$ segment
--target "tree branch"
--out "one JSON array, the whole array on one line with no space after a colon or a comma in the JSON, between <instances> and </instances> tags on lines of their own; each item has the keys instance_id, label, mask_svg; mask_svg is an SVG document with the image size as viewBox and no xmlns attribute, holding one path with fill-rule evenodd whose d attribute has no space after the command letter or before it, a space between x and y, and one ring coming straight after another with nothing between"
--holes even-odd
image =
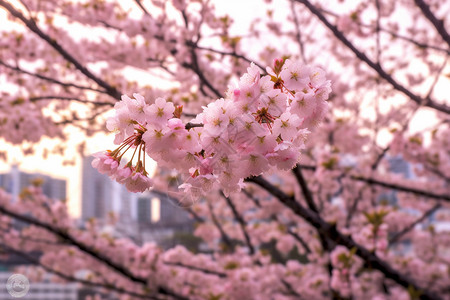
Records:
<instances>
[{"instance_id":1,"label":"tree branch","mask_svg":"<svg viewBox=\"0 0 450 300\"><path fill-rule=\"evenodd\" d=\"M221 278L223 278L227 277L227 274L226 273L210 270L207 269L194 266L188 265L182 263L176 262L178 263L172 262L164 262L164 264L174 266L185 268L191 270L198 271L203 273L217 276Z\"/></svg>"},{"instance_id":2,"label":"tree branch","mask_svg":"<svg viewBox=\"0 0 450 300\"><path fill-rule=\"evenodd\" d=\"M296 33L295 37L298 44L299 45L300 55L303 61L303 63L306 63L305 50L304 44L302 40L300 28L300 26L297 14L295 10L294 2L295 1L291 0L291 9L295 26Z\"/></svg>"},{"instance_id":3,"label":"tree branch","mask_svg":"<svg viewBox=\"0 0 450 300\"><path fill-rule=\"evenodd\" d=\"M249 63L253 63L257 66L263 71L265 72L265 68L260 64L251 60L248 58L244 56L233 51L234 52L228 52L215 49L207 47L200 46L190 41L187 41L186 44L188 46L196 49L203 50L215 53L226 56L231 56L236 58L241 59Z\"/></svg>"},{"instance_id":4,"label":"tree branch","mask_svg":"<svg viewBox=\"0 0 450 300\"><path fill-rule=\"evenodd\" d=\"M146 295L139 294L135 292L126 290L115 286L114 284L110 283L90 282L92 281L85 280L68 275L54 269L43 264L38 260L26 253L15 249L7 245L0 243L0 248L3 248L6 252L14 254L22 257L30 263L38 265L45 270L50 273L52 273L65 280L73 282L77 282L87 286L100 287L120 293L143 299L157 299L157 298Z\"/></svg>"},{"instance_id":5,"label":"tree branch","mask_svg":"<svg viewBox=\"0 0 450 300\"><path fill-rule=\"evenodd\" d=\"M299 164L297 164L292 171L294 174L300 186L305 199L309 208L313 211L317 213L319 213L317 207L314 202L312 194L307 185L306 181L303 176L301 170L301 168Z\"/></svg>"},{"instance_id":6,"label":"tree branch","mask_svg":"<svg viewBox=\"0 0 450 300\"><path fill-rule=\"evenodd\" d=\"M294 174L300 186L303 195L309 208L319 216L319 211L317 207L314 202L312 194L302 173L299 165L297 164L292 171ZM317 229L319 236L321 245L323 250L329 253L334 249L335 245L324 233ZM326 264L330 278L331 279L333 272L333 266L329 260ZM335 295L335 292L330 284L329 287L332 294L332 299L338 299L337 295Z\"/></svg>"},{"instance_id":7,"label":"tree branch","mask_svg":"<svg viewBox=\"0 0 450 300\"><path fill-rule=\"evenodd\" d=\"M450 36L448 32L446 30L444 25L444 21L442 20L437 19L435 15L431 11L429 5L422 0L414 0L415 3L420 9L424 15L433 25L442 38L448 45L450 48Z\"/></svg>"},{"instance_id":8,"label":"tree branch","mask_svg":"<svg viewBox=\"0 0 450 300\"><path fill-rule=\"evenodd\" d=\"M412 193L417 195L435 199L439 200L443 200L450 201L450 194L439 194L411 187L407 187L391 183L385 182L376 179L361 177L363 176L350 175L350 178L354 180L359 181L366 182L366 183L380 186L393 189L399 191Z\"/></svg>"},{"instance_id":9,"label":"tree branch","mask_svg":"<svg viewBox=\"0 0 450 300\"><path fill-rule=\"evenodd\" d=\"M208 201L207 203L208 207L210 212L212 221L219 231L220 232L222 241L228 246L230 250L234 250L234 246L231 240L222 227L214 213L213 209L210 203Z\"/></svg>"},{"instance_id":10,"label":"tree branch","mask_svg":"<svg viewBox=\"0 0 450 300\"><path fill-rule=\"evenodd\" d=\"M412 223L404 228L404 229L398 232L393 236L389 239L389 245L391 245L397 242L406 234L413 229L414 229L415 226L423 221L441 207L441 204L437 204L432 207L432 208L425 212L422 216Z\"/></svg>"},{"instance_id":11,"label":"tree branch","mask_svg":"<svg viewBox=\"0 0 450 300\"><path fill-rule=\"evenodd\" d=\"M104 102L100 102L85 100L74 97L66 97L62 96L50 95L51 96L46 96L32 97L28 99L32 102L44 100L57 100L70 101L74 101L87 104L92 104L100 106L114 106L114 103Z\"/></svg>"},{"instance_id":12,"label":"tree branch","mask_svg":"<svg viewBox=\"0 0 450 300\"><path fill-rule=\"evenodd\" d=\"M347 175L347 178L357 181L367 182L366 183L380 186L400 191L412 193L417 195L435 199L440 200L450 201L450 194L440 194L427 191L411 187L402 186L402 185L385 182L377 179L362 177L364 176L352 175ZM303 169L314 171L316 170L316 166L306 165L302 165L298 165Z\"/></svg>"},{"instance_id":13,"label":"tree branch","mask_svg":"<svg viewBox=\"0 0 450 300\"><path fill-rule=\"evenodd\" d=\"M27 75L31 76L47 81L66 87L74 87L80 89L89 90L102 93L106 93L105 91L85 86L81 86L76 84L62 82L56 79L42 75L37 73L33 73L22 69L18 67L14 67L7 64L4 61L0 60L0 64L9 69L26 74Z\"/></svg>"},{"instance_id":14,"label":"tree branch","mask_svg":"<svg viewBox=\"0 0 450 300\"><path fill-rule=\"evenodd\" d=\"M118 273L127 278L135 282L147 285L147 279L136 276L130 272L127 268L113 261L108 257L88 246L78 241L74 238L67 232L63 230L54 227L48 224L42 222L29 216L21 215L9 210L4 207L0 206L0 212L8 216L13 218L36 226L45 229L50 232L54 234L63 240L73 245L83 252L89 255ZM185 300L189 300L183 296L177 294L165 288L160 286L157 291L157 292L162 294L171 296L176 299Z\"/></svg>"},{"instance_id":15,"label":"tree branch","mask_svg":"<svg viewBox=\"0 0 450 300\"><path fill-rule=\"evenodd\" d=\"M150 16L149 12L147 10L143 5L141 2L141 0L135 0L136 3L144 13L146 15Z\"/></svg>"},{"instance_id":16,"label":"tree branch","mask_svg":"<svg viewBox=\"0 0 450 300\"><path fill-rule=\"evenodd\" d=\"M326 222L317 214L311 210L307 209L302 206L292 197L287 196L285 193L260 176L255 177L246 178L246 181L254 183L264 189L277 199L296 214L304 219L323 234L338 244L350 249L356 248L356 254L364 260L367 265L382 272L386 277L391 279L400 285L406 288L413 288L421 293L420 299L439 299L441 298L430 291L420 287L408 276L400 273L373 253L357 243L350 237L343 234L337 230L336 226L330 224Z\"/></svg>"},{"instance_id":17,"label":"tree branch","mask_svg":"<svg viewBox=\"0 0 450 300\"><path fill-rule=\"evenodd\" d=\"M106 82L96 76L84 66L77 60L68 52L55 40L42 31L33 20L26 18L21 12L17 10L10 4L4 0L0 0L0 6L2 6L7 10L15 17L21 20L30 30L36 34L45 41L65 59L71 63L82 73L103 88L104 88L109 95L117 100L121 99L121 93L114 87L110 85Z\"/></svg>"},{"instance_id":18,"label":"tree branch","mask_svg":"<svg viewBox=\"0 0 450 300\"><path fill-rule=\"evenodd\" d=\"M166 193L155 189L152 189L151 192L154 193L160 197L167 199L173 203L178 206L180 202L179 200L175 198L170 196ZM185 206L180 206L182 208L188 212L198 223L203 223L206 221L201 217L193 210L189 207Z\"/></svg>"},{"instance_id":19,"label":"tree branch","mask_svg":"<svg viewBox=\"0 0 450 300\"><path fill-rule=\"evenodd\" d=\"M312 252L310 248L303 238L300 236L285 224L279 220L276 214L273 214L270 219L282 225L286 225L287 229L287 233L289 234L301 244L307 254ZM251 200L253 201L253 202L258 208L262 208L262 207L259 200L255 197L248 191L245 189L240 190Z\"/></svg>"},{"instance_id":20,"label":"tree branch","mask_svg":"<svg viewBox=\"0 0 450 300\"><path fill-rule=\"evenodd\" d=\"M319 19L334 35L339 40L357 56L360 60L364 62L375 71L379 74L378 75L392 85L393 88L399 91L404 94L417 104L420 105L424 105L435 109L445 113L450 114L450 109L449 105L437 103L429 98L427 99L421 97L413 93L402 85L400 84L382 68L380 64L376 63L371 60L362 52L357 49L345 36L342 32L338 30L336 26L332 25L318 8L317 8L307 0L293 0L300 3L301 3L307 7L311 12L319 18Z\"/></svg>"},{"instance_id":21,"label":"tree branch","mask_svg":"<svg viewBox=\"0 0 450 300\"><path fill-rule=\"evenodd\" d=\"M252 255L256 252L251 242L251 240L246 228L247 223L246 222L241 215L240 215L231 199L224 194L222 190L220 190L220 192L221 196L225 199L233 214L235 219L236 219L239 224L245 239L247 246L249 249L250 255Z\"/></svg>"},{"instance_id":22,"label":"tree branch","mask_svg":"<svg viewBox=\"0 0 450 300\"><path fill-rule=\"evenodd\" d=\"M399 34L395 32L380 26L380 31L384 33L389 34L391 37L396 38L409 42L422 49L427 49L427 48L450 54L450 50L449 49L445 49L434 45L425 44L425 43L414 40L413 39ZM340 16L335 13L325 9L323 7L319 10L324 13L330 15L331 15L335 17L339 17ZM355 20L354 22L362 27L366 28L373 29L372 25L365 24L359 21L360 20Z\"/></svg>"}]
</instances>

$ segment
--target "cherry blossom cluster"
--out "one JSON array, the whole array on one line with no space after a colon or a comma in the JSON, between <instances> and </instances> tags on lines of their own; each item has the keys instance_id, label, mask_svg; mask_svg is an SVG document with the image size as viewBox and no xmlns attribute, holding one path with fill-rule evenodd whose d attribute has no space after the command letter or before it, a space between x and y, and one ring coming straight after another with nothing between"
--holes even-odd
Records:
<instances>
[{"instance_id":1,"label":"cherry blossom cluster","mask_svg":"<svg viewBox=\"0 0 450 300\"><path fill-rule=\"evenodd\" d=\"M354 254L349 252L347 249L341 246L337 246L331 254L331 262L333 267L330 285L336 291L338 291L341 296L345 297L349 297L351 294L351 281L353 276L350 270L354 261Z\"/></svg>"},{"instance_id":2,"label":"cherry blossom cluster","mask_svg":"<svg viewBox=\"0 0 450 300\"><path fill-rule=\"evenodd\" d=\"M188 123L182 121L182 106L176 106L162 98L158 98L149 105L141 95L135 93L133 99L125 96L115 106L116 115L107 121L107 129L116 132L115 143L120 145L116 150L97 154L92 166L126 186L131 192L142 192L153 185L145 169L145 153L158 162L160 166L176 169L182 173L189 173L189 178L179 187L186 191L197 195L205 193L217 183L227 194L240 190L245 177L259 175L273 167L283 171L293 167L298 161L310 128L322 121L328 109L326 101L331 90L331 83L326 79L323 69L308 66L289 60L279 59L274 61L273 68L267 67L267 75L262 76L258 67L252 64L236 85L229 87L226 96L207 105L199 115ZM130 148L135 150L130 162L121 165L122 156ZM132 163L137 156L137 163Z\"/></svg>"}]
</instances>

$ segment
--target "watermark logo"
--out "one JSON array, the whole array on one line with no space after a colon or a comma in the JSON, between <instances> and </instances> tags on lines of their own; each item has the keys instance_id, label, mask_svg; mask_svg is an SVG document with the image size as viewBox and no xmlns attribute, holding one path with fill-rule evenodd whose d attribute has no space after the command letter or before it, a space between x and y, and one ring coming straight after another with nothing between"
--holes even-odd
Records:
<instances>
[{"instance_id":1,"label":"watermark logo","mask_svg":"<svg viewBox=\"0 0 450 300\"><path fill-rule=\"evenodd\" d=\"M8 279L6 284L6 288L9 294L13 297L17 298L21 298L25 296L28 292L30 288L30 284L28 278L25 276L21 274L12 274Z\"/></svg>"}]
</instances>

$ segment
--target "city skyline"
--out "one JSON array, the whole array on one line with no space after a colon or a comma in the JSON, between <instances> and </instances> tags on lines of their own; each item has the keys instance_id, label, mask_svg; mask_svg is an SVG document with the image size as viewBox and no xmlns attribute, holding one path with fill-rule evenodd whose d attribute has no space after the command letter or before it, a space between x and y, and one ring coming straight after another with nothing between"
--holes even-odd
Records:
<instances>
[{"instance_id":1,"label":"city skyline","mask_svg":"<svg viewBox=\"0 0 450 300\"><path fill-rule=\"evenodd\" d=\"M0 186L12 195L12 201L17 201L20 194L24 189L32 185L37 185L41 187L43 194L52 199L64 201L67 201L66 180L55 178L38 172L31 173L25 172L19 169L18 165L12 165L8 173L0 173Z\"/></svg>"}]
</instances>

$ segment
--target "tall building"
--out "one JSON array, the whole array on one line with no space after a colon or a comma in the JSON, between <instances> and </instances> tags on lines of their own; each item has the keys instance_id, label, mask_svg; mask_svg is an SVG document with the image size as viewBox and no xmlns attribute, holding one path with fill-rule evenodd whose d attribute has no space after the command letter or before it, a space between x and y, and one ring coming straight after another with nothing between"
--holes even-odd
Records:
<instances>
[{"instance_id":1,"label":"tall building","mask_svg":"<svg viewBox=\"0 0 450 300\"><path fill-rule=\"evenodd\" d=\"M123 186L112 180L106 175L99 173L91 164L93 160L93 156L83 158L82 167L82 220L85 221L91 218L95 218L101 220L107 218L109 213L113 212L119 215L123 219L129 218L130 214L129 207L129 201L132 196Z\"/></svg>"},{"instance_id":2,"label":"tall building","mask_svg":"<svg viewBox=\"0 0 450 300\"><path fill-rule=\"evenodd\" d=\"M404 159L401 155L396 155L398 156L391 156L387 157L387 160L389 164L389 171L393 173L400 174L402 174L405 179L413 179L415 176L411 163L410 163Z\"/></svg>"},{"instance_id":3,"label":"tall building","mask_svg":"<svg viewBox=\"0 0 450 300\"><path fill-rule=\"evenodd\" d=\"M192 234L194 226L194 222L186 210L181 207L169 198L167 194L153 191L142 194L137 197L131 199L131 206L132 218L136 225L136 232L135 239L141 242L147 242L151 241L155 242L161 246L167 248L172 247L181 242L176 239L181 235L185 238L192 239Z\"/></svg>"},{"instance_id":4,"label":"tall building","mask_svg":"<svg viewBox=\"0 0 450 300\"><path fill-rule=\"evenodd\" d=\"M170 200L169 196L162 192L149 191L151 192L140 194L136 199L131 199L131 204L132 219L141 225L175 227L190 224L192 220L189 214L181 206L177 205L174 201Z\"/></svg>"},{"instance_id":5,"label":"tall building","mask_svg":"<svg viewBox=\"0 0 450 300\"><path fill-rule=\"evenodd\" d=\"M116 234L125 235L132 237L141 242L153 241L158 242L162 240L170 238L175 232L191 232L193 228L193 222L188 213L181 207L172 202L165 193L158 193L153 191L141 193L132 193L127 191L125 187L112 180L107 176L100 173L91 165L94 157L87 157L83 159L82 174L82 221L86 221L91 218L95 218L101 223L107 219L108 215L112 212L118 217L118 222L114 230Z\"/></svg>"},{"instance_id":6,"label":"tall building","mask_svg":"<svg viewBox=\"0 0 450 300\"><path fill-rule=\"evenodd\" d=\"M0 185L4 190L12 195L13 202L17 200L20 193L23 189L33 184L33 182L38 181L40 182L43 194L50 198L60 200L66 200L66 181L62 179L58 179L45 175L38 173L27 173L19 170L18 165L13 165L8 173L0 174Z\"/></svg>"}]
</instances>

